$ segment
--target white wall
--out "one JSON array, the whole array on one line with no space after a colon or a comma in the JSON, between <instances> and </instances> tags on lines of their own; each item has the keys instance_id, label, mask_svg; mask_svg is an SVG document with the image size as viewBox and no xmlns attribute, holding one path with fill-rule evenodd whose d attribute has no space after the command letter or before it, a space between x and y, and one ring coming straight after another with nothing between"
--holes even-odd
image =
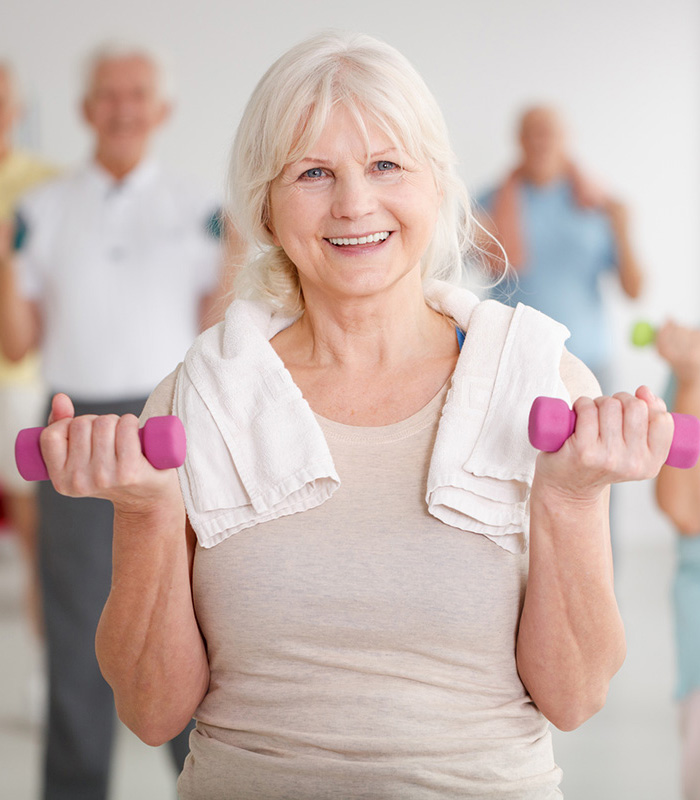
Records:
<instances>
[{"instance_id":1,"label":"white wall","mask_svg":"<svg viewBox=\"0 0 700 800\"><path fill-rule=\"evenodd\" d=\"M649 273L645 297L634 307L613 290L611 300L617 334L620 389L647 382L656 390L662 387L666 371L652 352L635 352L625 343L630 322L639 315L658 322L670 313L685 321L700 320L700 4L695 0L588 0L584 3L562 0L434 0L417 5L404 0L308 0L238 3L221 0L122 0L115 4L89 0L4 0L0 14L0 54L14 61L40 120L40 149L56 162L67 165L85 157L88 139L78 118L79 62L85 51L104 38L117 36L149 41L168 51L174 64L178 102L175 117L161 137L159 151L166 162L221 185L228 147L243 107L257 79L276 56L296 41L321 28L338 27L375 34L398 47L414 62L439 99L449 123L465 180L472 190L481 188L505 170L513 157L512 128L517 110L530 101L543 99L559 104L570 122L578 159L629 203L637 249ZM653 535L665 525L653 509L648 486L624 487L619 505L621 535Z\"/></svg>"}]
</instances>

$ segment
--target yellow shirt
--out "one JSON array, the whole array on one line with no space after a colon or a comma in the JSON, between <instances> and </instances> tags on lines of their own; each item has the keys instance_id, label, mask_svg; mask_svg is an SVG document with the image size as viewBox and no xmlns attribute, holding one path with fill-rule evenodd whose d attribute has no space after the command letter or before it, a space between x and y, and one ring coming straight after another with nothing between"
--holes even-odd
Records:
<instances>
[{"instance_id":1,"label":"yellow shirt","mask_svg":"<svg viewBox=\"0 0 700 800\"><path fill-rule=\"evenodd\" d=\"M57 174L57 170L44 162L27 153L20 151L13 151L7 157L0 161L0 221L10 219L21 195L35 185ZM38 357L33 352L21 361L14 363L7 360L0 353L0 384L28 383L38 379Z\"/></svg>"}]
</instances>

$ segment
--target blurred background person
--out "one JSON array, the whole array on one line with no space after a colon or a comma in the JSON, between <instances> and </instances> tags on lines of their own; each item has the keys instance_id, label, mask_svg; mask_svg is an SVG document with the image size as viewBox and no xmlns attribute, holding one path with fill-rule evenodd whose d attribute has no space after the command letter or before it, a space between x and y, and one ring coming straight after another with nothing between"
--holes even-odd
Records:
<instances>
[{"instance_id":1,"label":"blurred background person","mask_svg":"<svg viewBox=\"0 0 700 800\"><path fill-rule=\"evenodd\" d=\"M7 518L11 528L18 536L27 564L28 583L27 602L30 619L37 633L41 628L36 570L36 508L35 487L20 478L14 462L14 440L18 429L40 425L46 401L44 388L40 377L37 353L32 352L14 364L0 353L0 486ZM57 172L54 168L35 155L17 148L13 145L13 133L23 113L21 98L13 68L9 63L0 61L0 237L2 241L0 249L6 252L14 248L16 236L12 219L17 202L24 192Z\"/></svg>"},{"instance_id":2,"label":"blurred background person","mask_svg":"<svg viewBox=\"0 0 700 800\"><path fill-rule=\"evenodd\" d=\"M192 181L166 172L148 153L154 135L171 113L161 63L151 52L137 46L121 45L101 47L88 61L82 112L94 138L93 156L86 165L27 194L19 209L19 228L25 231L24 241L15 260L7 249L0 255L2 278L0 343L10 359L18 359L39 346L45 382L51 391L68 391L78 399L79 414L139 413L153 387L172 370L216 305L222 252L216 235L219 200ZM49 669L49 705L44 767L45 800L98 800L106 797L115 718L112 692L100 673L94 653L94 632L111 584L112 509L110 502L76 500L58 495L48 481L38 487L40 515L38 544ZM179 772L188 750L188 729L169 743Z\"/></svg>"},{"instance_id":3,"label":"blurred background person","mask_svg":"<svg viewBox=\"0 0 700 800\"><path fill-rule=\"evenodd\" d=\"M515 272L494 291L497 298L513 305L523 302L562 322L570 330L569 349L595 373L605 393L612 391L610 371L612 351L600 282L603 273L615 269L624 293L631 298L639 297L643 276L629 240L627 210L621 203L607 196L584 175L571 159L566 131L559 113L548 106L534 106L525 111L519 121L520 162L501 184L483 194L478 201L480 223L498 240ZM487 256L495 273L501 275L504 266L503 253L495 242L486 243Z\"/></svg>"},{"instance_id":4,"label":"blurred background person","mask_svg":"<svg viewBox=\"0 0 700 800\"><path fill-rule=\"evenodd\" d=\"M676 697L680 704L682 747L682 777L685 800L700 800L700 462L694 468L685 470L664 467L657 480L656 489L658 503L678 531L677 544L677 556L673 595L676 637L676 660L677 666ZM667 392L667 406L674 411L700 416L700 330L668 322L658 331L656 339L657 350L671 368L672 376Z\"/></svg>"}]
</instances>

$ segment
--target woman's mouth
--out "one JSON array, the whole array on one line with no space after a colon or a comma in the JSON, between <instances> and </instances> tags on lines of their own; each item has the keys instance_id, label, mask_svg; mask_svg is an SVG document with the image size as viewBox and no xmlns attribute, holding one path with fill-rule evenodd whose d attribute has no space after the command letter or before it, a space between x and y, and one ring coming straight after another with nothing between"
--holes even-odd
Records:
<instances>
[{"instance_id":1,"label":"woman's mouth","mask_svg":"<svg viewBox=\"0 0 700 800\"><path fill-rule=\"evenodd\" d=\"M391 231L384 231L368 234L355 237L328 237L326 240L331 244L335 246L340 247L374 244L385 241L390 235Z\"/></svg>"}]
</instances>

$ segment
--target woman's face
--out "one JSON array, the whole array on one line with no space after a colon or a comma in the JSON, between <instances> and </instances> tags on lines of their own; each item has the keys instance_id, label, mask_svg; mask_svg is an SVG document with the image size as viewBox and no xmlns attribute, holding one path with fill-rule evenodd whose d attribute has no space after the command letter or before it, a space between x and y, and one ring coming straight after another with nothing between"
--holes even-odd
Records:
<instances>
[{"instance_id":1,"label":"woman's face","mask_svg":"<svg viewBox=\"0 0 700 800\"><path fill-rule=\"evenodd\" d=\"M430 169L409 159L375 124L367 123L371 156L368 161L365 141L348 111L342 106L335 109L321 135L307 156L287 166L272 183L270 191L270 228L276 244L282 247L297 268L307 303L315 291L337 299L367 297L387 289L412 271L420 269L419 262L432 238L441 199Z\"/></svg>"}]
</instances>

